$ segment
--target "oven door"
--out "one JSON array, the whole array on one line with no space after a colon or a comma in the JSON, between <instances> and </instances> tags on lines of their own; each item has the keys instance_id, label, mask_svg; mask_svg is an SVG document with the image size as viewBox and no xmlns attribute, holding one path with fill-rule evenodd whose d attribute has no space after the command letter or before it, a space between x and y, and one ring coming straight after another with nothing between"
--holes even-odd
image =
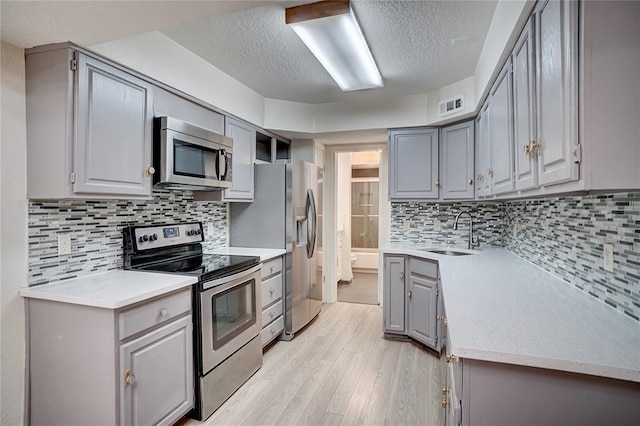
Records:
<instances>
[{"instance_id":1,"label":"oven door","mask_svg":"<svg viewBox=\"0 0 640 426\"><path fill-rule=\"evenodd\" d=\"M199 319L202 332L202 371L203 375L215 367L260 333L262 327L261 320L261 294L259 286L261 282L260 272L261 264L231 276L203 283L203 289L200 295L200 302L201 314Z\"/></svg>"}]
</instances>

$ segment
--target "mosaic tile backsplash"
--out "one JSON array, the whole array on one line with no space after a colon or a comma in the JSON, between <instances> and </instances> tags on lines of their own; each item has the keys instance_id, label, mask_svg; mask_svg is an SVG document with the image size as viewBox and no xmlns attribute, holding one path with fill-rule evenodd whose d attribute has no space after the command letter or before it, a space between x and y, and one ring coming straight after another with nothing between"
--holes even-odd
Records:
<instances>
[{"instance_id":1,"label":"mosaic tile backsplash","mask_svg":"<svg viewBox=\"0 0 640 426\"><path fill-rule=\"evenodd\" d=\"M462 246L468 244L469 220L466 215L461 217L458 224L458 230L453 229L454 221L457 214L462 211L469 211L474 218L474 235L479 238L480 246L504 246L504 222L505 218L504 207L501 203L477 203L471 202L455 203L391 202L390 241L397 243L406 243L432 245L445 245ZM440 220L441 230L437 232L434 228L434 219ZM410 220L410 230L404 231L403 225L404 220Z\"/></svg>"},{"instance_id":2,"label":"mosaic tile backsplash","mask_svg":"<svg viewBox=\"0 0 640 426\"><path fill-rule=\"evenodd\" d=\"M548 271L637 320L640 321L640 192L614 194L564 197L506 202L505 207L505 246L511 251ZM603 247L605 243L614 245L614 272L605 271L603 260ZM513 232L513 225L517 226L516 237Z\"/></svg>"},{"instance_id":3,"label":"mosaic tile backsplash","mask_svg":"<svg viewBox=\"0 0 640 426\"><path fill-rule=\"evenodd\" d=\"M205 235L204 250L227 246L227 207L225 203L206 203L193 201L191 191L181 191L154 190L152 200L141 201L123 200L90 201L62 200L40 201L29 201L28 208L29 270L28 282L30 286L72 278L122 267L122 229L126 226L140 224L150 225L171 222L202 221L206 229L206 223L210 222L214 224L213 236ZM57 245L57 236L64 233L70 234L72 251L69 255L58 256Z\"/></svg>"},{"instance_id":4,"label":"mosaic tile backsplash","mask_svg":"<svg viewBox=\"0 0 640 426\"><path fill-rule=\"evenodd\" d=\"M439 203L395 202L391 205L390 241L398 243L417 243L431 245L463 245L467 243L468 229L468 219L464 219L457 232L452 229L455 215L465 208L473 214L481 246L502 246L640 322L640 192L593 195L510 201L493 203L473 202L443 204ZM603 261L603 246L606 242L614 246L614 272L605 271ZM411 219L411 228L407 231L402 230L404 219ZM434 231L434 221L437 217L441 222L441 231ZM517 228L515 236L513 230L515 224Z\"/></svg>"}]
</instances>

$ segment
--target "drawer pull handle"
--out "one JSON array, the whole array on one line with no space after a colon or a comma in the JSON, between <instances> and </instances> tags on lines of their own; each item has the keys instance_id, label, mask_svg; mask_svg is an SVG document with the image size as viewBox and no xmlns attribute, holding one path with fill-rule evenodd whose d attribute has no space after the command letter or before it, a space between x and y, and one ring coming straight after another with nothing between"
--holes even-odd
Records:
<instances>
[{"instance_id":1,"label":"drawer pull handle","mask_svg":"<svg viewBox=\"0 0 640 426\"><path fill-rule=\"evenodd\" d=\"M164 307L160 309L160 316L165 317L163 316L167 316L168 312L168 309L165 307Z\"/></svg>"},{"instance_id":2,"label":"drawer pull handle","mask_svg":"<svg viewBox=\"0 0 640 426\"><path fill-rule=\"evenodd\" d=\"M270 290L269 288L269 292L272 296L273 294L275 290L276 289L271 288Z\"/></svg>"},{"instance_id":3,"label":"drawer pull handle","mask_svg":"<svg viewBox=\"0 0 640 426\"><path fill-rule=\"evenodd\" d=\"M271 332L272 335L275 334L276 331L275 328L271 328L270 332Z\"/></svg>"},{"instance_id":4,"label":"drawer pull handle","mask_svg":"<svg viewBox=\"0 0 640 426\"><path fill-rule=\"evenodd\" d=\"M133 385L132 384L136 382L135 376L129 371L131 370L126 370L125 373L125 386Z\"/></svg>"},{"instance_id":5,"label":"drawer pull handle","mask_svg":"<svg viewBox=\"0 0 640 426\"><path fill-rule=\"evenodd\" d=\"M270 268L270 272L272 275L275 271L275 266L271 266Z\"/></svg>"}]
</instances>

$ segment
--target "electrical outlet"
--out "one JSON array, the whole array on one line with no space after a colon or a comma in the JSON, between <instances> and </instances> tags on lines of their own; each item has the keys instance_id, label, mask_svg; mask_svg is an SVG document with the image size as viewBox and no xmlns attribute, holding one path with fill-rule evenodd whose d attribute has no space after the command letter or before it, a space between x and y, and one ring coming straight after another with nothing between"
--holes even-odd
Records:
<instances>
[{"instance_id":1,"label":"electrical outlet","mask_svg":"<svg viewBox=\"0 0 640 426\"><path fill-rule=\"evenodd\" d=\"M613 244L604 244L603 248L604 268L606 271L613 272L614 268L613 253Z\"/></svg>"},{"instance_id":2,"label":"electrical outlet","mask_svg":"<svg viewBox=\"0 0 640 426\"><path fill-rule=\"evenodd\" d=\"M70 234L61 234L59 235L58 236L58 256L67 255L71 253L71 238Z\"/></svg>"},{"instance_id":3,"label":"electrical outlet","mask_svg":"<svg viewBox=\"0 0 640 426\"><path fill-rule=\"evenodd\" d=\"M516 238L518 234L519 230L519 225L516 223L514 223L512 229L512 234L513 238Z\"/></svg>"},{"instance_id":4,"label":"electrical outlet","mask_svg":"<svg viewBox=\"0 0 640 426\"><path fill-rule=\"evenodd\" d=\"M403 222L403 230L407 231L410 230L411 226L411 220L407 219L404 219Z\"/></svg>"},{"instance_id":5,"label":"electrical outlet","mask_svg":"<svg viewBox=\"0 0 640 426\"><path fill-rule=\"evenodd\" d=\"M214 232L214 226L212 222L208 222L207 225L207 235L209 236L213 236Z\"/></svg>"},{"instance_id":6,"label":"electrical outlet","mask_svg":"<svg viewBox=\"0 0 640 426\"><path fill-rule=\"evenodd\" d=\"M442 227L441 226L441 221L437 218L433 220L433 225L434 231L441 231Z\"/></svg>"}]
</instances>

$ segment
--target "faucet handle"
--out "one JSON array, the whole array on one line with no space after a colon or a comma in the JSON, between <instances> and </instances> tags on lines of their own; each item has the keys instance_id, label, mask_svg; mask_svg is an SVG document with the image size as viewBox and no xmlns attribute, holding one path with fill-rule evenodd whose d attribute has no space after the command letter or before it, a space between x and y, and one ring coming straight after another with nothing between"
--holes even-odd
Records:
<instances>
[{"instance_id":1,"label":"faucet handle","mask_svg":"<svg viewBox=\"0 0 640 426\"><path fill-rule=\"evenodd\" d=\"M480 242L479 237L475 236L477 237L472 238L471 245L473 247L478 247L480 246Z\"/></svg>"}]
</instances>

